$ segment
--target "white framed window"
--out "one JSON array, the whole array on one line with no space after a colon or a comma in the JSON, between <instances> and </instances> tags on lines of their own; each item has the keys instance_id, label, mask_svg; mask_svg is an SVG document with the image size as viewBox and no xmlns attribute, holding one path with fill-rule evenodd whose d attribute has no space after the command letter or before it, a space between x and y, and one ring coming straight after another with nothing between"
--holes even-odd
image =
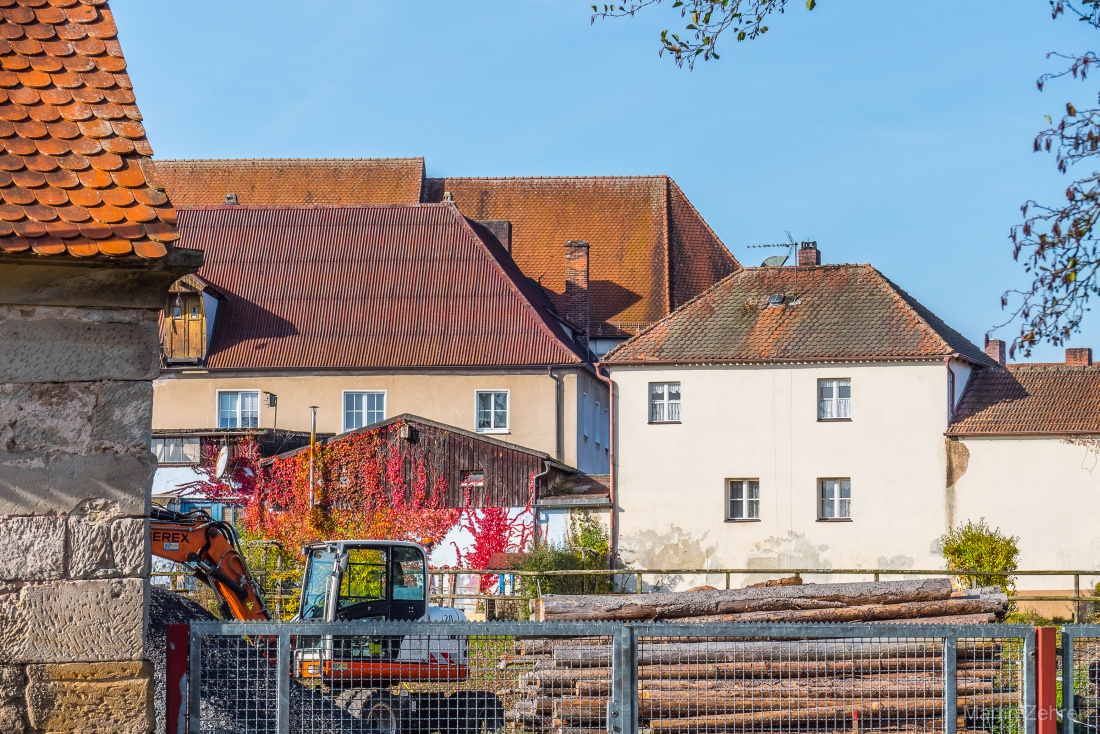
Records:
<instances>
[{"instance_id":1,"label":"white framed window","mask_svg":"<svg viewBox=\"0 0 1100 734\"><path fill-rule=\"evenodd\" d=\"M603 428L601 406L600 402L596 401L594 408L595 432L595 442L598 447L602 444L603 436Z\"/></svg>"},{"instance_id":2,"label":"white framed window","mask_svg":"<svg viewBox=\"0 0 1100 734\"><path fill-rule=\"evenodd\" d=\"M218 428L255 428L259 426L259 390L241 390L237 391L219 390L217 394Z\"/></svg>"},{"instance_id":3,"label":"white framed window","mask_svg":"<svg viewBox=\"0 0 1100 734\"><path fill-rule=\"evenodd\" d=\"M475 425L477 432L490 433L506 433L509 429L509 390L478 390L475 394Z\"/></svg>"},{"instance_id":4,"label":"white framed window","mask_svg":"<svg viewBox=\"0 0 1100 734\"><path fill-rule=\"evenodd\" d=\"M759 479L727 479L727 500L726 521L755 521L760 519L759 500Z\"/></svg>"},{"instance_id":5,"label":"white framed window","mask_svg":"<svg viewBox=\"0 0 1100 734\"><path fill-rule=\"evenodd\" d=\"M851 418L851 379L824 379L818 380L818 420L842 420Z\"/></svg>"},{"instance_id":6,"label":"white framed window","mask_svg":"<svg viewBox=\"0 0 1100 734\"><path fill-rule=\"evenodd\" d=\"M151 442L151 450L156 457L159 464L196 465L200 463L201 455L200 439L196 437L172 437L170 438L153 438Z\"/></svg>"},{"instance_id":7,"label":"white framed window","mask_svg":"<svg viewBox=\"0 0 1100 734\"><path fill-rule=\"evenodd\" d=\"M819 520L851 520L851 483L849 478L827 478L819 480Z\"/></svg>"},{"instance_id":8,"label":"white framed window","mask_svg":"<svg viewBox=\"0 0 1100 734\"><path fill-rule=\"evenodd\" d=\"M649 383L650 397L649 401L650 409L650 423L679 422L681 418L681 396L680 383Z\"/></svg>"},{"instance_id":9,"label":"white framed window","mask_svg":"<svg viewBox=\"0 0 1100 734\"><path fill-rule=\"evenodd\" d=\"M582 416L583 436L586 440L590 435L590 413L589 396L587 392L584 392L582 398Z\"/></svg>"},{"instance_id":10,"label":"white framed window","mask_svg":"<svg viewBox=\"0 0 1100 734\"><path fill-rule=\"evenodd\" d=\"M385 403L386 395L385 391L343 391L343 423L345 432L357 429L367 425L379 422L385 419Z\"/></svg>"},{"instance_id":11,"label":"white framed window","mask_svg":"<svg viewBox=\"0 0 1100 734\"><path fill-rule=\"evenodd\" d=\"M604 450L609 453L610 444L611 440L611 430L609 416L609 408L605 408L603 415L603 425L607 426L607 440L605 444Z\"/></svg>"}]
</instances>

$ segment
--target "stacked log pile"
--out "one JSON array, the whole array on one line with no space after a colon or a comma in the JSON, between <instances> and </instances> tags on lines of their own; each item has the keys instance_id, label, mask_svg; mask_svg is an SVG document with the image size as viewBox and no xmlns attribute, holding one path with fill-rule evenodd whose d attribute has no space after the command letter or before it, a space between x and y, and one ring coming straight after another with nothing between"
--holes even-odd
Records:
<instances>
[{"instance_id":1,"label":"stacked log pile","mask_svg":"<svg viewBox=\"0 0 1100 734\"><path fill-rule=\"evenodd\" d=\"M943 657L941 640L916 636L909 638L783 640L779 639L646 637L639 639L637 704L640 725L656 734L766 730L848 731L862 727L885 731L926 732L943 731ZM1008 599L987 589L967 596L953 594L947 580L775 586L764 588L620 596L544 597L535 609L539 620L582 620L768 622L991 622L1005 613ZM598 638L566 639L516 639L515 653L501 664L519 668L520 699L510 706L509 717L527 729L565 734L593 734L603 730L612 688L611 640ZM960 641L957 652L957 699L960 730L978 723L973 713L1020 705L1018 670L1001 661L1002 643L990 640Z\"/></svg>"}]
</instances>

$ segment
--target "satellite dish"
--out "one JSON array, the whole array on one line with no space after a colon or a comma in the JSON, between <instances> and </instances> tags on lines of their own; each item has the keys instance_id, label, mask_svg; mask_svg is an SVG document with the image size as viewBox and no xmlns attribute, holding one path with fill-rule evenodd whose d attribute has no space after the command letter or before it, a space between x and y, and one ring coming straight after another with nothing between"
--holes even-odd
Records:
<instances>
[{"instance_id":1,"label":"satellite dish","mask_svg":"<svg viewBox=\"0 0 1100 734\"><path fill-rule=\"evenodd\" d=\"M787 255L777 255L769 257L762 263L762 267L780 267L784 265L790 257Z\"/></svg>"},{"instance_id":2,"label":"satellite dish","mask_svg":"<svg viewBox=\"0 0 1100 734\"><path fill-rule=\"evenodd\" d=\"M227 468L229 457L229 446L223 445L219 451L216 464L215 478L220 479L224 474Z\"/></svg>"}]
</instances>

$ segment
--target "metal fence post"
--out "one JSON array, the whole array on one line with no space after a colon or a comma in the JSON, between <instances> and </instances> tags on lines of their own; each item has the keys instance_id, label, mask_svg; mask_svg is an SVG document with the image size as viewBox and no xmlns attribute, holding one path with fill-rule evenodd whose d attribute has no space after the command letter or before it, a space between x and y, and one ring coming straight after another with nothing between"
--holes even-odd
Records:
<instances>
[{"instance_id":1,"label":"metal fence post","mask_svg":"<svg viewBox=\"0 0 1100 734\"><path fill-rule=\"evenodd\" d=\"M192 624L189 628L188 643L189 650L188 693L188 722L187 730L188 734L200 734L202 674L202 635Z\"/></svg>"},{"instance_id":2,"label":"metal fence post","mask_svg":"<svg viewBox=\"0 0 1100 734\"><path fill-rule=\"evenodd\" d=\"M1075 700L1076 694L1075 690L1073 654L1074 650L1074 636L1072 632L1067 631L1063 627L1062 638L1062 702L1063 734L1074 734Z\"/></svg>"},{"instance_id":3,"label":"metal fence post","mask_svg":"<svg viewBox=\"0 0 1100 734\"><path fill-rule=\"evenodd\" d=\"M1051 627L1037 627L1036 631L1037 639L1037 648L1036 671L1037 683L1036 687L1037 699L1035 710L1038 734L1057 734L1057 674L1055 629Z\"/></svg>"},{"instance_id":4,"label":"metal fence post","mask_svg":"<svg viewBox=\"0 0 1100 734\"><path fill-rule=\"evenodd\" d=\"M281 631L278 636L277 663L277 673L276 730L277 734L289 734L290 728L290 689L291 657L290 634L286 631Z\"/></svg>"},{"instance_id":5,"label":"metal fence post","mask_svg":"<svg viewBox=\"0 0 1100 734\"><path fill-rule=\"evenodd\" d=\"M607 731L613 734L636 734L638 729L637 714L637 638L634 628L628 624L623 624L616 631L612 640L612 677L612 698L608 708Z\"/></svg>"},{"instance_id":6,"label":"metal fence post","mask_svg":"<svg viewBox=\"0 0 1100 734\"><path fill-rule=\"evenodd\" d=\"M957 637L946 637L943 642L943 662L944 684L943 696L944 702L944 734L956 734L957 730L958 716L957 691Z\"/></svg>"},{"instance_id":7,"label":"metal fence post","mask_svg":"<svg viewBox=\"0 0 1100 734\"><path fill-rule=\"evenodd\" d=\"M1024 697L1024 734L1038 734L1038 685L1039 681L1038 672L1039 660L1036 629L1032 628L1023 640L1023 661L1024 669L1023 673Z\"/></svg>"}]
</instances>

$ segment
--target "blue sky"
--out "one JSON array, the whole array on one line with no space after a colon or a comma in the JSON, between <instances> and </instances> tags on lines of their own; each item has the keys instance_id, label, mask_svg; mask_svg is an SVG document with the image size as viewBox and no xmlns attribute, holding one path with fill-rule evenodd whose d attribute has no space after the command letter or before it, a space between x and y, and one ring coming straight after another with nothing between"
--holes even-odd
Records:
<instances>
[{"instance_id":1,"label":"blue sky","mask_svg":"<svg viewBox=\"0 0 1100 734\"><path fill-rule=\"evenodd\" d=\"M1007 234L1026 198L1056 203L1069 180L1055 172L1053 156L1031 153L1033 135L1072 98L1082 108L1095 100L1092 83L1060 82L1039 93L1034 78L1058 65L1044 58L1047 51L1085 51L1098 37L1081 23L1051 20L1046 0L947 3L820 0L812 13L798 0L762 40L722 47L722 60L682 70L657 55L657 34L681 19L669 8L657 8L631 19L589 23L589 3L582 0L480 0L457 3L384 0L113 0L112 5L152 144L158 157L356 157L425 156L429 176L668 174L674 178L742 264L755 265L774 252L746 247L787 238L818 240L825 262L870 262L978 344L987 330L1006 319L999 302L1001 291L1028 283L1021 266L1013 262ZM1100 321L1091 314L1074 345L1100 347ZM1034 357L1060 361L1061 349L1043 348ZM996 333L1006 339L1017 333L1011 325Z\"/></svg>"}]
</instances>

